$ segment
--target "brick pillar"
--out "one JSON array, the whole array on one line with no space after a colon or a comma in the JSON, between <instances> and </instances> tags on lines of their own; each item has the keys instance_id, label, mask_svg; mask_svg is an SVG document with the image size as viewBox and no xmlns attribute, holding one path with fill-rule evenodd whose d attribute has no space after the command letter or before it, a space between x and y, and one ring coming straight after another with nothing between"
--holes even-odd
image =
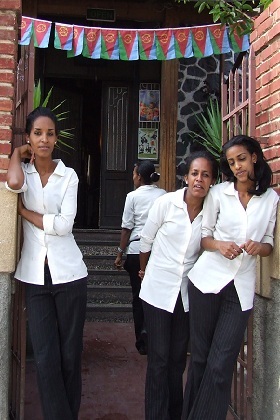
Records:
<instances>
[{"instance_id":1,"label":"brick pillar","mask_svg":"<svg viewBox=\"0 0 280 420\"><path fill-rule=\"evenodd\" d=\"M267 258L259 259L258 279L254 313L254 345L253 368L253 420L261 420L265 418L272 420L278 420L280 395L279 390L280 364L279 350L280 344L280 206L278 206L278 216L275 237L275 247L272 255ZM280 0L274 0L270 6L255 20L254 31L251 35L251 41L256 57L256 137L266 137L266 142L263 146L264 153L273 171L273 186L278 193L280 192L280 110L279 102L280 90Z\"/></svg>"},{"instance_id":2,"label":"brick pillar","mask_svg":"<svg viewBox=\"0 0 280 420\"><path fill-rule=\"evenodd\" d=\"M16 236L16 226L17 216L16 207L17 203L15 195L9 192L4 188L4 183L9 162L9 155L11 151L12 129L15 94L16 69L17 61L18 25L20 14L21 0L1 0L0 5L0 107L0 219L0 418L4 420L9 419L9 392L10 362L11 344L10 346L11 325L11 274L14 270L15 264Z\"/></svg>"}]
</instances>

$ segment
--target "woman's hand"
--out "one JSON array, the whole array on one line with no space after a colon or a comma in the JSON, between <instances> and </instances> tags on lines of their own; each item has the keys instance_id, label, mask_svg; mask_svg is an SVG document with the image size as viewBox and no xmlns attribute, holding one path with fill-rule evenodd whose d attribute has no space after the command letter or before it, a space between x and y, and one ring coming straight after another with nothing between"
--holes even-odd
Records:
<instances>
[{"instance_id":1,"label":"woman's hand","mask_svg":"<svg viewBox=\"0 0 280 420\"><path fill-rule=\"evenodd\" d=\"M123 269L122 268L122 255L118 255L115 260L114 262L114 266L119 270Z\"/></svg>"},{"instance_id":2,"label":"woman's hand","mask_svg":"<svg viewBox=\"0 0 280 420\"><path fill-rule=\"evenodd\" d=\"M33 150L30 144L29 143L18 147L16 149L20 155L20 158L23 159L30 159L30 163L32 164L33 163L35 159L35 155Z\"/></svg>"},{"instance_id":3,"label":"woman's hand","mask_svg":"<svg viewBox=\"0 0 280 420\"><path fill-rule=\"evenodd\" d=\"M256 241L249 240L244 244L240 246L242 247L247 254L255 256L256 255L260 255L264 244L261 243Z\"/></svg>"},{"instance_id":4,"label":"woman's hand","mask_svg":"<svg viewBox=\"0 0 280 420\"><path fill-rule=\"evenodd\" d=\"M143 270L139 270L138 274L141 280L142 281L145 275L145 271Z\"/></svg>"},{"instance_id":5,"label":"woman's hand","mask_svg":"<svg viewBox=\"0 0 280 420\"><path fill-rule=\"evenodd\" d=\"M219 242L218 249L221 254L226 258L232 260L238 256L243 252L242 248L238 246L235 242L227 241L216 241Z\"/></svg>"}]
</instances>

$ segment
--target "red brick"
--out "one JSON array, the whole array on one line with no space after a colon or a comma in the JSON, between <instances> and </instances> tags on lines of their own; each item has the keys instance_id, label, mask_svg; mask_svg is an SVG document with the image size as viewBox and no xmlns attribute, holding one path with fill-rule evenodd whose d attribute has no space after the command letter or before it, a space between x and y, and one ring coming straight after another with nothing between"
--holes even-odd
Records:
<instances>
[{"instance_id":1,"label":"red brick","mask_svg":"<svg viewBox=\"0 0 280 420\"><path fill-rule=\"evenodd\" d=\"M270 10L269 9L265 9L258 17L257 16L254 23L254 27L256 28L264 21L269 18L270 14Z\"/></svg>"},{"instance_id":2,"label":"red brick","mask_svg":"<svg viewBox=\"0 0 280 420\"><path fill-rule=\"evenodd\" d=\"M270 162L269 163L269 164L273 172L276 172L280 170L280 161L272 161Z\"/></svg>"},{"instance_id":3,"label":"red brick","mask_svg":"<svg viewBox=\"0 0 280 420\"><path fill-rule=\"evenodd\" d=\"M268 16L268 17L258 24L256 28L258 36L259 37L264 33L265 33L273 27L273 20L272 16Z\"/></svg>"},{"instance_id":4,"label":"red brick","mask_svg":"<svg viewBox=\"0 0 280 420\"><path fill-rule=\"evenodd\" d=\"M11 151L11 144L9 143L1 143L0 141L0 154L6 155L10 155Z\"/></svg>"},{"instance_id":5,"label":"red brick","mask_svg":"<svg viewBox=\"0 0 280 420\"><path fill-rule=\"evenodd\" d=\"M280 151L280 147L274 147L270 148L264 151L265 158L268 160L275 159L273 158L278 158Z\"/></svg>"},{"instance_id":6,"label":"red brick","mask_svg":"<svg viewBox=\"0 0 280 420\"><path fill-rule=\"evenodd\" d=\"M14 42L9 42L11 43L6 42L4 43L0 43L0 54L15 55L17 52L16 46Z\"/></svg>"},{"instance_id":7,"label":"red brick","mask_svg":"<svg viewBox=\"0 0 280 420\"><path fill-rule=\"evenodd\" d=\"M8 112L12 112L13 108L13 101L8 99L5 100L4 98L2 101L0 97L0 113L1 111Z\"/></svg>"},{"instance_id":8,"label":"red brick","mask_svg":"<svg viewBox=\"0 0 280 420\"><path fill-rule=\"evenodd\" d=\"M273 0L268 9L271 14L274 14L275 11L279 9L280 9L280 5L279 0L277 1L278 0Z\"/></svg>"},{"instance_id":9,"label":"red brick","mask_svg":"<svg viewBox=\"0 0 280 420\"><path fill-rule=\"evenodd\" d=\"M275 25L269 30L268 30L267 34L270 41L272 40L279 35L279 25Z\"/></svg>"},{"instance_id":10,"label":"red brick","mask_svg":"<svg viewBox=\"0 0 280 420\"><path fill-rule=\"evenodd\" d=\"M0 125L3 126L11 126L13 122L13 118L11 114L0 114Z\"/></svg>"},{"instance_id":11,"label":"red brick","mask_svg":"<svg viewBox=\"0 0 280 420\"><path fill-rule=\"evenodd\" d=\"M0 69L11 69L11 70L16 68L16 63L14 58L0 58Z\"/></svg>"},{"instance_id":12,"label":"red brick","mask_svg":"<svg viewBox=\"0 0 280 420\"><path fill-rule=\"evenodd\" d=\"M15 82L15 72L10 71L9 73L8 71L2 72L0 70L0 82L6 83L10 83L14 84Z\"/></svg>"},{"instance_id":13,"label":"red brick","mask_svg":"<svg viewBox=\"0 0 280 420\"><path fill-rule=\"evenodd\" d=\"M16 41L17 39L17 31L13 29L0 29L0 39L3 41Z\"/></svg>"},{"instance_id":14,"label":"red brick","mask_svg":"<svg viewBox=\"0 0 280 420\"><path fill-rule=\"evenodd\" d=\"M0 129L0 140L9 141L13 140L12 139L12 130L7 128L8 129Z\"/></svg>"},{"instance_id":15,"label":"red brick","mask_svg":"<svg viewBox=\"0 0 280 420\"><path fill-rule=\"evenodd\" d=\"M21 0L1 0L1 9L4 10L18 10L18 12L21 8Z\"/></svg>"},{"instance_id":16,"label":"red brick","mask_svg":"<svg viewBox=\"0 0 280 420\"><path fill-rule=\"evenodd\" d=\"M0 97L13 97L14 93L14 88L11 86L6 86L0 85Z\"/></svg>"},{"instance_id":17,"label":"red brick","mask_svg":"<svg viewBox=\"0 0 280 420\"><path fill-rule=\"evenodd\" d=\"M9 159L7 158L1 158L0 156L0 169L6 169L7 171L9 164Z\"/></svg>"},{"instance_id":18,"label":"red brick","mask_svg":"<svg viewBox=\"0 0 280 420\"><path fill-rule=\"evenodd\" d=\"M14 13L8 12L10 13L1 14L0 17L0 26L15 26L17 24L16 19L16 17ZM2 2L1 3L2 5Z\"/></svg>"},{"instance_id":19,"label":"red brick","mask_svg":"<svg viewBox=\"0 0 280 420\"><path fill-rule=\"evenodd\" d=\"M262 113L258 115L256 115L256 126L258 126L262 124L267 123L269 121L268 117L268 113L266 112L267 113Z\"/></svg>"}]
</instances>

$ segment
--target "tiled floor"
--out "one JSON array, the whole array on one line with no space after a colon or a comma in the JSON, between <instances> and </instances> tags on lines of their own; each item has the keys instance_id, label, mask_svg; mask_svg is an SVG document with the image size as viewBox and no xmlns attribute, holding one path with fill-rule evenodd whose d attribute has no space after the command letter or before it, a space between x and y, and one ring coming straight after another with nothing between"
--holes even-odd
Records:
<instances>
[{"instance_id":1,"label":"tiled floor","mask_svg":"<svg viewBox=\"0 0 280 420\"><path fill-rule=\"evenodd\" d=\"M84 331L83 376L83 391L79 420L144 420L144 390L146 367L146 356L140 356L134 346L134 331L132 323L87 322ZM39 396L37 391L36 376L33 361L27 362L26 383L25 414L25 420L43 420L40 408ZM227 420L234 419L229 413Z\"/></svg>"}]
</instances>

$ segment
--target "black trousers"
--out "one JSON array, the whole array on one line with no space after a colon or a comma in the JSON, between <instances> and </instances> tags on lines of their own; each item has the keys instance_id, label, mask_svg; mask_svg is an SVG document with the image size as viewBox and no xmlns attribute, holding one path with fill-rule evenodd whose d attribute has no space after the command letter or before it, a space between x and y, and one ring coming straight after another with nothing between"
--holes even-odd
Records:
<instances>
[{"instance_id":1,"label":"black trousers","mask_svg":"<svg viewBox=\"0 0 280 420\"><path fill-rule=\"evenodd\" d=\"M234 365L238 356L251 310L242 311L233 280L217 294L208 293L204 294L189 281L190 321L191 358L184 398L184 403L182 420L226 420L231 391L231 387Z\"/></svg>"},{"instance_id":2,"label":"black trousers","mask_svg":"<svg viewBox=\"0 0 280 420\"><path fill-rule=\"evenodd\" d=\"M29 328L36 366L38 383L44 420L77 420L81 397L81 357L83 345L83 330L86 312L87 278L78 280L68 283L53 285L47 264L45 270L45 286L26 284L26 300Z\"/></svg>"},{"instance_id":3,"label":"black trousers","mask_svg":"<svg viewBox=\"0 0 280 420\"><path fill-rule=\"evenodd\" d=\"M138 274L140 269L140 265L139 254L128 254L125 261L124 266L125 270L129 273L130 278L130 282L132 290L132 304L134 325L136 341L135 345L138 350L142 346L146 344L143 339L141 334L144 329L144 317L143 310L142 301L139 297L140 290L141 286L141 280Z\"/></svg>"},{"instance_id":4,"label":"black trousers","mask_svg":"<svg viewBox=\"0 0 280 420\"><path fill-rule=\"evenodd\" d=\"M145 396L145 420L180 420L181 418L183 399L183 375L186 365L188 341L189 341L189 316L188 312L184 312L181 296L179 293L173 314L143 302L144 314L148 337L148 360L146 377Z\"/></svg>"}]
</instances>

